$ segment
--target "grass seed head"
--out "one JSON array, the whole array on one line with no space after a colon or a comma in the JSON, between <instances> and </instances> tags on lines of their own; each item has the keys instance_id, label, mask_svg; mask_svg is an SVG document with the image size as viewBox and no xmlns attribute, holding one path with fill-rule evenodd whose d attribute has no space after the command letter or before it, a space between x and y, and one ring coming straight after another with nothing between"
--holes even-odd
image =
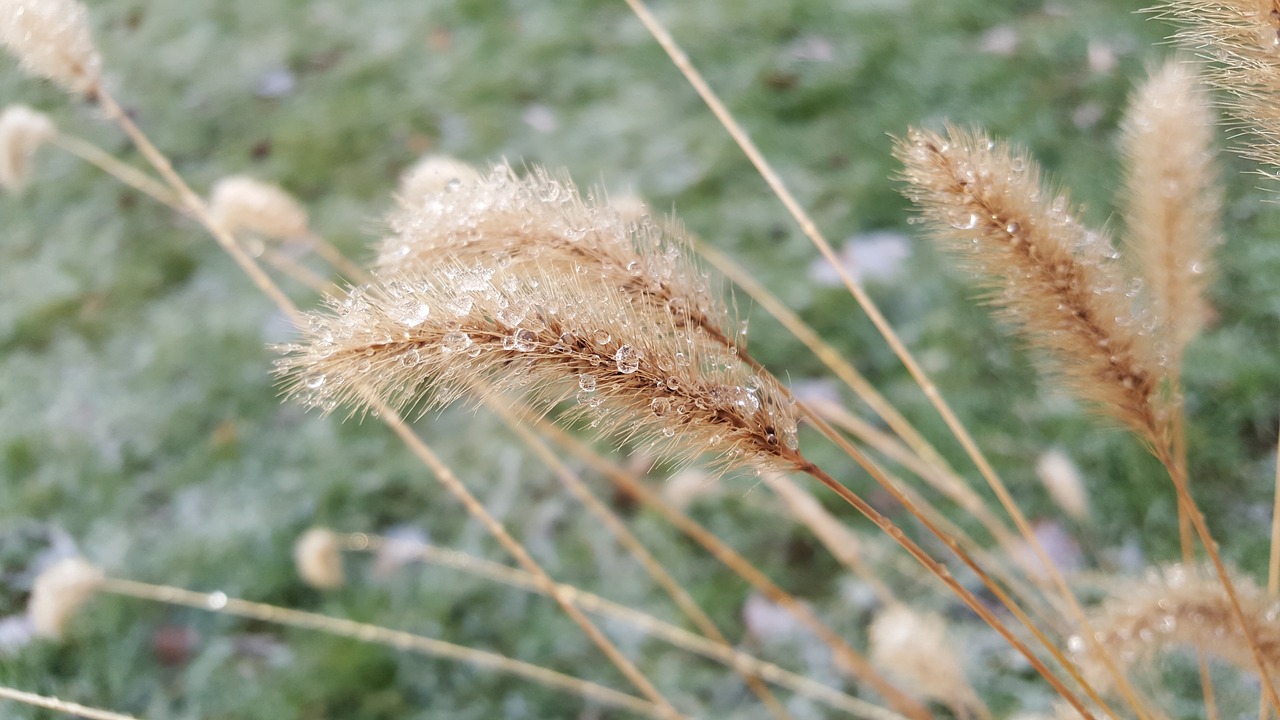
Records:
<instances>
[{"instance_id":1,"label":"grass seed head","mask_svg":"<svg viewBox=\"0 0 1280 720\"><path fill-rule=\"evenodd\" d=\"M300 577L309 585L318 589L332 589L340 587L345 583L341 550L342 546L340 537L332 531L324 528L311 528L301 535L295 543L294 552L295 566Z\"/></svg>"},{"instance_id":2,"label":"grass seed head","mask_svg":"<svg viewBox=\"0 0 1280 720\"><path fill-rule=\"evenodd\" d=\"M101 60L93 41L84 5L74 0L0 0L0 42L18 59L23 70L32 75L53 81L71 93L83 93L92 90L100 80Z\"/></svg>"},{"instance_id":3,"label":"grass seed head","mask_svg":"<svg viewBox=\"0 0 1280 720\"><path fill-rule=\"evenodd\" d=\"M59 561L49 567L36 578L28 604L28 613L37 635L57 639L62 637L67 624L81 606L91 599L101 585L104 578L103 571L80 558L68 558Z\"/></svg>"},{"instance_id":4,"label":"grass seed head","mask_svg":"<svg viewBox=\"0 0 1280 720\"><path fill-rule=\"evenodd\" d=\"M57 136L56 127L48 116L23 105L10 105L0 115L0 186L12 192L19 192L25 187L28 177L29 161L40 146Z\"/></svg>"},{"instance_id":5,"label":"grass seed head","mask_svg":"<svg viewBox=\"0 0 1280 720\"><path fill-rule=\"evenodd\" d=\"M278 186L260 181L250 177L237 175L223 178L214 185L209 203L211 213L229 233L250 232L269 239L286 240L304 237L310 232L306 210L288 193Z\"/></svg>"}]
</instances>

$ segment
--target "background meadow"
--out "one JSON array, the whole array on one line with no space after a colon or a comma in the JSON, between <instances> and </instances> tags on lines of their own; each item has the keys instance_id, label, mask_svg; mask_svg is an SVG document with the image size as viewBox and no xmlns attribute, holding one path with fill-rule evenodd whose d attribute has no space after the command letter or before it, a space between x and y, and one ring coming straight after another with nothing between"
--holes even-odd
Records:
<instances>
[{"instance_id":1,"label":"background meadow","mask_svg":"<svg viewBox=\"0 0 1280 720\"><path fill-rule=\"evenodd\" d=\"M422 632L625 687L550 601L444 570L410 566L386 573L353 556L347 588L320 594L294 575L292 541L309 526L414 536L504 562L505 557L379 423L312 416L277 397L269 345L291 339L290 326L196 226L54 148L42 149L27 193L0 202L0 683L155 718L465 718L578 716L582 701L521 681L346 640L114 598L96 599L61 646L25 638L20 619L36 565L72 548L119 576L209 590ZM967 477L977 477L925 400L738 151L621 2L394 3L101 0L89 6L111 89L200 192L224 175L244 172L286 187L307 205L314 226L355 259L368 260L399 173L425 152L443 152L477 164L499 160L566 168L581 185L638 193L744 264L873 380ZM1100 423L1035 372L1025 351L989 318L966 278L918 237L893 176L892 139L910 124L974 123L1030 149L1100 225L1112 218L1121 181L1115 130L1132 85L1173 48L1159 44L1171 30L1132 2L788 2L749 1L662 5L657 10L830 237L865 265L870 290L1013 488L1020 505L1082 566L1126 575L1177 556L1176 512L1167 477L1132 438ZM1219 250L1213 326L1191 346L1186 366L1193 487L1228 558L1257 577L1265 570L1280 388L1274 341L1280 334L1280 220L1267 202L1275 188L1224 152L1226 244ZM421 418L416 428L557 578L676 621L671 605L494 417L461 407ZM691 512L860 646L875 598L801 528L788 523L754 476L727 475L691 506ZM839 682L826 651L669 527L587 474L736 642L819 680ZM868 538L867 554L901 592L953 617L974 685L999 713L1030 687L1032 710L1049 700L1028 669L895 551L872 538L868 523L829 504ZM709 717L765 717L736 675L605 624L672 699ZM0 65L0 102L24 102L52 115L61 127L135 160L124 140L87 105L22 76L7 57ZM840 392L803 348L740 294L753 354L792 386L814 394ZM1087 480L1094 512L1083 524L1066 519L1035 480L1035 461L1052 446L1074 458ZM807 433L801 441L845 482L892 510L849 461ZM827 716L801 698L791 708L801 717ZM661 487L672 468L657 466L648 479ZM8 717L43 717L11 704Z\"/></svg>"}]
</instances>

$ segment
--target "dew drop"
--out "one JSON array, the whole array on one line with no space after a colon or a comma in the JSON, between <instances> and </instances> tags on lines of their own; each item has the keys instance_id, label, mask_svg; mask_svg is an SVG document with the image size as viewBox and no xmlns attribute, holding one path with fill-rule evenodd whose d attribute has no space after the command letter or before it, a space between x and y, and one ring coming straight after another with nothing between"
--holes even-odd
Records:
<instances>
[{"instance_id":1,"label":"dew drop","mask_svg":"<svg viewBox=\"0 0 1280 720\"><path fill-rule=\"evenodd\" d=\"M502 346L504 350L513 350L515 347L515 338L512 336L507 336L502 339Z\"/></svg>"},{"instance_id":2,"label":"dew drop","mask_svg":"<svg viewBox=\"0 0 1280 720\"><path fill-rule=\"evenodd\" d=\"M1020 224L1016 222L1009 222L1005 227L1006 232L1010 235L1017 235L1020 231Z\"/></svg>"},{"instance_id":3,"label":"dew drop","mask_svg":"<svg viewBox=\"0 0 1280 720\"><path fill-rule=\"evenodd\" d=\"M667 425L662 427L661 431L664 437L670 438L674 437L675 433L675 429L669 425Z\"/></svg>"},{"instance_id":4,"label":"dew drop","mask_svg":"<svg viewBox=\"0 0 1280 720\"><path fill-rule=\"evenodd\" d=\"M464 332L458 331L454 331L445 334L442 338L441 343L442 349L446 352L461 352L467 350L472 344L472 339Z\"/></svg>"},{"instance_id":5,"label":"dew drop","mask_svg":"<svg viewBox=\"0 0 1280 720\"><path fill-rule=\"evenodd\" d=\"M469 314L474 304L474 299L468 295L457 295L448 303L447 308L454 314L460 317Z\"/></svg>"},{"instance_id":6,"label":"dew drop","mask_svg":"<svg viewBox=\"0 0 1280 720\"><path fill-rule=\"evenodd\" d=\"M670 410L671 404L669 400L665 398L654 398L651 403L651 408L654 414L659 417L667 415Z\"/></svg>"},{"instance_id":7,"label":"dew drop","mask_svg":"<svg viewBox=\"0 0 1280 720\"><path fill-rule=\"evenodd\" d=\"M537 344L537 336L533 331L521 329L512 334L513 345L514 349L520 352L528 352L534 350Z\"/></svg>"},{"instance_id":8,"label":"dew drop","mask_svg":"<svg viewBox=\"0 0 1280 720\"><path fill-rule=\"evenodd\" d=\"M667 389L673 392L678 391L680 387L680 383L679 379L674 376L668 376L665 381L665 385Z\"/></svg>"},{"instance_id":9,"label":"dew drop","mask_svg":"<svg viewBox=\"0 0 1280 720\"><path fill-rule=\"evenodd\" d=\"M218 591L209 594L206 599L206 605L212 610L220 610L225 608L228 603L228 598L225 593Z\"/></svg>"},{"instance_id":10,"label":"dew drop","mask_svg":"<svg viewBox=\"0 0 1280 720\"><path fill-rule=\"evenodd\" d=\"M306 387L310 389L317 389L321 387L325 384L326 378L323 374L309 377L306 381Z\"/></svg>"},{"instance_id":11,"label":"dew drop","mask_svg":"<svg viewBox=\"0 0 1280 720\"><path fill-rule=\"evenodd\" d=\"M420 352L416 349L410 349L401 356L400 361L401 365L405 367L414 367L419 363L420 357Z\"/></svg>"},{"instance_id":12,"label":"dew drop","mask_svg":"<svg viewBox=\"0 0 1280 720\"><path fill-rule=\"evenodd\" d=\"M505 326L509 328L516 328L525 318L526 312L522 307L514 305L499 309L496 315L496 319Z\"/></svg>"},{"instance_id":13,"label":"dew drop","mask_svg":"<svg viewBox=\"0 0 1280 720\"><path fill-rule=\"evenodd\" d=\"M600 345L608 344L612 338L610 333L604 330L597 330L593 336L595 342Z\"/></svg>"},{"instance_id":14,"label":"dew drop","mask_svg":"<svg viewBox=\"0 0 1280 720\"><path fill-rule=\"evenodd\" d=\"M400 317L402 322L405 326L412 328L420 326L429 317L430 311L430 307L424 303L410 303L406 306L404 314Z\"/></svg>"},{"instance_id":15,"label":"dew drop","mask_svg":"<svg viewBox=\"0 0 1280 720\"><path fill-rule=\"evenodd\" d=\"M595 377L589 374L584 373L579 375L578 384L582 392L587 393L591 393L595 391L597 382Z\"/></svg>"},{"instance_id":16,"label":"dew drop","mask_svg":"<svg viewBox=\"0 0 1280 720\"><path fill-rule=\"evenodd\" d=\"M640 355L629 345L623 344L616 352L614 356L618 372L625 374L631 374L638 370L640 362Z\"/></svg>"}]
</instances>

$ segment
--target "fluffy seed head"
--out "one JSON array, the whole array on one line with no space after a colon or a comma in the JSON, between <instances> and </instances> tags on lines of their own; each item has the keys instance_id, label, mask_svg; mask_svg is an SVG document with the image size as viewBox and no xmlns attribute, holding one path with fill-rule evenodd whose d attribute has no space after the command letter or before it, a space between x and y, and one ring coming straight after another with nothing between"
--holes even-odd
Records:
<instances>
[{"instance_id":1,"label":"fluffy seed head","mask_svg":"<svg viewBox=\"0 0 1280 720\"><path fill-rule=\"evenodd\" d=\"M329 312L310 315L305 343L292 346L281 365L289 392L309 405L331 410L344 403L364 405L368 391L398 409L439 407L461 396L483 400L504 392L522 396L542 412L573 399L564 419L579 419L616 439L641 438L687 457L709 451L733 467L747 464L789 467L798 462L795 415L790 400L772 376L754 372L737 358L734 348L706 341L710 331L689 319L696 310L706 319L723 315L699 309L712 301L704 279L689 266L681 245L651 223L627 224L606 206L583 200L572 186L538 171L521 180L501 165L480 183L450 188L392 220L399 233L383 250L398 248L399 262L384 262L376 282L330 303ZM601 252L629 259L602 272ZM674 288L700 281L702 293L685 297Z\"/></svg>"},{"instance_id":2,"label":"fluffy seed head","mask_svg":"<svg viewBox=\"0 0 1280 720\"><path fill-rule=\"evenodd\" d=\"M1156 71L1135 93L1123 123L1123 148L1126 158L1125 217L1127 246L1146 285L1149 304L1161 329L1161 338L1171 362L1177 363L1184 347L1203 328L1210 311L1204 296L1213 249L1220 243L1217 224L1222 199L1217 177L1212 140L1216 121L1204 89L1199 86L1193 63L1175 59Z\"/></svg>"},{"instance_id":3,"label":"fluffy seed head","mask_svg":"<svg viewBox=\"0 0 1280 720\"><path fill-rule=\"evenodd\" d=\"M1249 579L1238 577L1232 579L1244 613L1245 627L1243 632L1219 579L1212 571L1174 565L1150 574L1144 581L1125 584L1117 588L1094 614L1091 622L1098 642L1125 667L1144 662L1178 647L1197 649L1223 660L1246 672L1256 672L1257 668L1245 633L1254 640L1265 663L1273 674L1280 669L1280 604L1267 598L1263 591ZM1083 638L1073 637L1068 645L1089 681L1099 688L1106 688L1111 680L1102 662Z\"/></svg>"},{"instance_id":4,"label":"fluffy seed head","mask_svg":"<svg viewBox=\"0 0 1280 720\"><path fill-rule=\"evenodd\" d=\"M1085 227L1072 212L1067 197L1041 185L1039 168L1027 157L978 133L951 129L945 136L915 129L896 148L909 184L905 194L920 207L927 226L944 248L960 256L992 291L991 298L1033 343L1053 359L1071 389L1157 447L1166 445L1168 413L1162 393L1167 370L1153 340L1155 325L1134 306L1140 288L1124 274L1109 237Z\"/></svg>"},{"instance_id":5,"label":"fluffy seed head","mask_svg":"<svg viewBox=\"0 0 1280 720\"><path fill-rule=\"evenodd\" d=\"M1041 482L1057 505L1071 517L1076 520L1084 520L1089 512L1089 496L1079 469L1067 454L1060 449L1054 448L1042 454L1036 463L1036 472Z\"/></svg>"},{"instance_id":6,"label":"fluffy seed head","mask_svg":"<svg viewBox=\"0 0 1280 720\"><path fill-rule=\"evenodd\" d=\"M0 0L0 41L19 61L22 68L30 74L51 80L70 92L81 93L91 90L98 82L101 69L101 59L93 43L85 7L75 0Z\"/></svg>"},{"instance_id":7,"label":"fluffy seed head","mask_svg":"<svg viewBox=\"0 0 1280 720\"><path fill-rule=\"evenodd\" d=\"M41 145L56 136L56 128L48 116L23 105L10 105L0 115L0 186L12 192L18 192L24 188L28 177L28 166L31 157Z\"/></svg>"},{"instance_id":8,"label":"fluffy seed head","mask_svg":"<svg viewBox=\"0 0 1280 720\"><path fill-rule=\"evenodd\" d=\"M301 238L309 233L308 218L305 210L293 197L278 186L260 181L246 176L228 176L218 181L211 192L210 211L229 233L250 232L269 239L284 240Z\"/></svg>"},{"instance_id":9,"label":"fluffy seed head","mask_svg":"<svg viewBox=\"0 0 1280 720\"><path fill-rule=\"evenodd\" d=\"M441 193L453 186L476 183L482 178L476 169L469 165L446 155L427 155L401 174L397 198L398 202L406 208L414 208L431 196Z\"/></svg>"},{"instance_id":10,"label":"fluffy seed head","mask_svg":"<svg viewBox=\"0 0 1280 720\"><path fill-rule=\"evenodd\" d=\"M309 585L318 589L333 589L343 586L344 576L341 550L342 546L340 537L332 531L324 528L312 528L303 533L295 543L294 552L295 566L300 577Z\"/></svg>"},{"instance_id":11,"label":"fluffy seed head","mask_svg":"<svg viewBox=\"0 0 1280 720\"><path fill-rule=\"evenodd\" d=\"M36 578L28 604L28 613L37 635L56 639L62 637L66 625L78 609L91 598L100 586L104 578L103 571L80 558L67 558L53 564Z\"/></svg>"},{"instance_id":12,"label":"fluffy seed head","mask_svg":"<svg viewBox=\"0 0 1280 720\"><path fill-rule=\"evenodd\" d=\"M880 612L869 627L870 660L886 672L901 679L920 696L948 704L961 718L969 715L968 711L982 704L964 676L963 664L947 639L945 620L940 615L918 612L896 603Z\"/></svg>"}]
</instances>

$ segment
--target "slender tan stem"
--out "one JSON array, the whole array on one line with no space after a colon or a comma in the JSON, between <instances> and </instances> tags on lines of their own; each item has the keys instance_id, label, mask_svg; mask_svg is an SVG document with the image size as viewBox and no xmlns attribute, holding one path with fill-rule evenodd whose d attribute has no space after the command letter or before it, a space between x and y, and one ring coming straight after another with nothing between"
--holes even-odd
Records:
<instances>
[{"instance_id":1,"label":"slender tan stem","mask_svg":"<svg viewBox=\"0 0 1280 720\"><path fill-rule=\"evenodd\" d=\"M147 161L176 194L180 202L213 237L257 287L279 308L293 320L299 320L301 316L296 306L257 264L239 248L233 236L213 218L202 198L194 192L174 169L166 156L157 149L105 88L97 86L93 93L106 117L117 125L129 138Z\"/></svg>"},{"instance_id":2,"label":"slender tan stem","mask_svg":"<svg viewBox=\"0 0 1280 720\"><path fill-rule=\"evenodd\" d=\"M512 658L415 634L360 622L229 597L222 593L205 593L117 578L105 578L101 591L128 597L188 607L276 624L312 630L461 662L525 678L548 687L561 690L608 705L651 717L666 717L661 708L644 700L595 683Z\"/></svg>"},{"instance_id":3,"label":"slender tan stem","mask_svg":"<svg viewBox=\"0 0 1280 720\"><path fill-rule=\"evenodd\" d=\"M616 484L619 488L657 511L671 524L700 545L714 557L771 601L780 606L827 645L838 660L854 676L874 689L897 711L912 718L926 718L930 715L927 709L895 687L872 667L866 658L824 623L803 603L775 583L746 559L693 519L668 503L635 476L605 459L587 445L546 420L537 420L534 424L537 429Z\"/></svg>"},{"instance_id":4,"label":"slender tan stem","mask_svg":"<svg viewBox=\"0 0 1280 720\"><path fill-rule=\"evenodd\" d=\"M53 139L53 144L95 166L129 186L169 206L177 208L179 202L177 196L166 186L145 173L119 159L90 142L75 136L59 132Z\"/></svg>"},{"instance_id":5,"label":"slender tan stem","mask_svg":"<svg viewBox=\"0 0 1280 720\"><path fill-rule=\"evenodd\" d=\"M319 256L329 263L343 276L350 282L356 284L366 284L372 281L372 276L365 270L357 265L338 250L334 245L321 235L313 233L304 238Z\"/></svg>"},{"instance_id":6,"label":"slender tan stem","mask_svg":"<svg viewBox=\"0 0 1280 720\"><path fill-rule=\"evenodd\" d=\"M956 580L946 568L907 537L898 526L816 465L810 464L798 468L825 485L871 521L953 591L969 608L996 631L1006 642L1023 655L1036 671L1085 718L1094 717L1078 697L1058 679L1028 647L974 595ZM1010 607L1024 623L1076 678L1093 700L1106 710L1105 702L1074 671L1069 662L1056 650L1056 646L1039 632L1017 609L1016 603ZM949 548L978 574L990 588L1000 593L978 565L970 560L959 545L934 528L930 528ZM1011 601L1005 596L1001 601L1010 606ZM894 498L904 503L905 496Z\"/></svg>"},{"instance_id":7,"label":"slender tan stem","mask_svg":"<svg viewBox=\"0 0 1280 720\"><path fill-rule=\"evenodd\" d=\"M867 292L850 274L811 218L791 193L746 132L723 104L666 29L657 19L642 0L624 0L748 158L809 239L833 267L848 290L933 405L976 466L1041 563L1091 643L1095 645L1084 611L1061 572L1043 546L1003 482L936 386L898 336ZM1098 647L1106 665L1115 677L1122 694L1139 719L1148 716L1128 681L1115 665L1105 648Z\"/></svg>"},{"instance_id":8,"label":"slender tan stem","mask_svg":"<svg viewBox=\"0 0 1280 720\"><path fill-rule=\"evenodd\" d=\"M337 292L338 288L332 283L285 254L271 248L265 248L261 255L264 261L284 274L318 294L322 296L331 296Z\"/></svg>"},{"instance_id":9,"label":"slender tan stem","mask_svg":"<svg viewBox=\"0 0 1280 720\"><path fill-rule=\"evenodd\" d=\"M1185 435L1186 431L1185 413L1183 408L1179 369L1175 366L1170 373L1170 385L1174 400L1172 404L1174 408L1173 427L1173 454L1180 473L1185 476L1188 471L1188 461ZM1204 702L1206 720L1217 720L1218 715L1212 678L1207 656L1203 648L1197 647L1196 652ZM1189 567L1194 566L1195 558L1193 529L1187 513L1182 504L1177 504L1180 546L1183 562Z\"/></svg>"},{"instance_id":10,"label":"slender tan stem","mask_svg":"<svg viewBox=\"0 0 1280 720\"><path fill-rule=\"evenodd\" d=\"M1275 472L1273 495L1273 515L1271 527L1270 546L1268 569L1267 594L1273 600L1280 596L1280 436L1278 436L1277 445L1277 461ZM1259 719L1268 717L1268 702L1265 695L1260 700Z\"/></svg>"},{"instance_id":11,"label":"slender tan stem","mask_svg":"<svg viewBox=\"0 0 1280 720\"><path fill-rule=\"evenodd\" d=\"M152 166L177 194L183 204L251 279L257 287L297 324L301 324L302 317L296 306L209 212L206 204L175 171L167 158L157 149L104 88L96 88L96 96L104 114L121 128ZM367 404L409 447L437 478L522 566L551 588L555 584L542 568L465 487L452 471L422 442L393 410L378 398L368 393ZM580 611L557 596L553 596L564 611L620 671L630 681L669 718L683 717L624 654Z\"/></svg>"},{"instance_id":12,"label":"slender tan stem","mask_svg":"<svg viewBox=\"0 0 1280 720\"><path fill-rule=\"evenodd\" d=\"M139 720L133 716L100 709L8 687L0 686L0 699L5 699L90 720Z\"/></svg>"},{"instance_id":13,"label":"slender tan stem","mask_svg":"<svg viewBox=\"0 0 1280 720\"><path fill-rule=\"evenodd\" d=\"M491 402L487 404L556 475L564 485L614 536L618 541L641 565L705 636L728 648L728 640L711 619L681 585L612 511L592 493L585 483L556 456L545 443L500 402ZM792 717L759 677L750 673L743 673L744 680L775 717L786 718Z\"/></svg>"},{"instance_id":14,"label":"slender tan stem","mask_svg":"<svg viewBox=\"0 0 1280 720\"><path fill-rule=\"evenodd\" d=\"M1280 708L1280 699L1277 695L1272 678L1272 670L1264 660L1256 640L1248 631L1248 624L1236 590L1201 511L1189 491L1187 481L1172 454L1170 447L1155 448L1156 456L1166 467L1174 484L1179 503L1183 505L1224 589L1236 620L1239 624L1254 661L1258 669L1264 696L1275 707Z\"/></svg>"},{"instance_id":15,"label":"slender tan stem","mask_svg":"<svg viewBox=\"0 0 1280 720\"><path fill-rule=\"evenodd\" d=\"M651 636L694 654L716 661L742 672L756 676L854 716L871 720L904 720L903 716L849 695L728 646L666 622L642 612L570 585L561 584L557 587L562 594L584 610L631 625ZM421 561L456 570L543 595L547 594L528 573L458 551L419 543L410 543L359 533L343 536L344 549L369 552L400 543Z\"/></svg>"}]
</instances>

